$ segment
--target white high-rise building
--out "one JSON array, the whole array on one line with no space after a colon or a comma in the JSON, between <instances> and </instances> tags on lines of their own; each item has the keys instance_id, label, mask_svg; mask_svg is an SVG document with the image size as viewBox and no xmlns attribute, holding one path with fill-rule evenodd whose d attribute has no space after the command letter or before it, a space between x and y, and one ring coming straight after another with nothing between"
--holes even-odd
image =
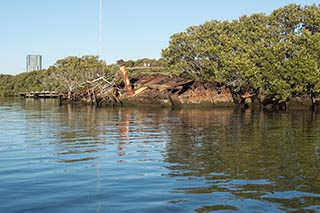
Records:
<instances>
[{"instance_id":1,"label":"white high-rise building","mask_svg":"<svg viewBox=\"0 0 320 213\"><path fill-rule=\"evenodd\" d=\"M40 55L27 55L26 62L26 70L27 72L37 70L41 70L42 68L42 56Z\"/></svg>"}]
</instances>

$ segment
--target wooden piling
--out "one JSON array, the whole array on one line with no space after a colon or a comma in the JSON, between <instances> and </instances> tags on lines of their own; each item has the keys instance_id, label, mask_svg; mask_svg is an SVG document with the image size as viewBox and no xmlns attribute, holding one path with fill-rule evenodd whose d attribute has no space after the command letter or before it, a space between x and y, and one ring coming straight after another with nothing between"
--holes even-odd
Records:
<instances>
[{"instance_id":1,"label":"wooden piling","mask_svg":"<svg viewBox=\"0 0 320 213\"><path fill-rule=\"evenodd\" d=\"M129 79L128 76L125 64L123 60L121 59L117 61L117 65L118 65L120 70L120 74L124 82L126 88L128 92L128 94L134 94L134 90L133 92L132 87Z\"/></svg>"}]
</instances>

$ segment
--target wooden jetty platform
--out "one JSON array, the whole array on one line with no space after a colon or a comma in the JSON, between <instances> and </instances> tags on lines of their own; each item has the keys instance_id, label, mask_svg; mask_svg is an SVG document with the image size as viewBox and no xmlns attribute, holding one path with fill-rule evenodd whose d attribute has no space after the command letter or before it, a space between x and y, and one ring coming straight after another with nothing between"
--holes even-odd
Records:
<instances>
[{"instance_id":1,"label":"wooden jetty platform","mask_svg":"<svg viewBox=\"0 0 320 213\"><path fill-rule=\"evenodd\" d=\"M31 91L33 92L23 92L19 94L21 97L28 98L59 98L61 95L61 93L54 91L40 91L42 92L36 91L35 92Z\"/></svg>"}]
</instances>

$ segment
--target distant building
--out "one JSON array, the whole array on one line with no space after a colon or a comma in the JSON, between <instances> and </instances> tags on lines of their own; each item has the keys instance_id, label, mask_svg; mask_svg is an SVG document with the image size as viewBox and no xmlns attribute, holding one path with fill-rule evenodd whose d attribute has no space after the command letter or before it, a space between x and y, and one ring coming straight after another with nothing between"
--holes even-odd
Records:
<instances>
[{"instance_id":1,"label":"distant building","mask_svg":"<svg viewBox=\"0 0 320 213\"><path fill-rule=\"evenodd\" d=\"M37 70L41 70L42 68L42 56L40 55L27 55L26 62L26 70L27 72Z\"/></svg>"}]
</instances>

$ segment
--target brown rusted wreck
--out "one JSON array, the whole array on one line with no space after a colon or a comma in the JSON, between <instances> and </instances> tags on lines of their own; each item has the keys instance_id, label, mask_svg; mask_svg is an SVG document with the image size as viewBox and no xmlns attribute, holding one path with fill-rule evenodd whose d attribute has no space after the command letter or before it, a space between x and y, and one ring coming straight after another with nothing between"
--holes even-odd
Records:
<instances>
[{"instance_id":1,"label":"brown rusted wreck","mask_svg":"<svg viewBox=\"0 0 320 213\"><path fill-rule=\"evenodd\" d=\"M150 76L144 76L136 79L132 79L133 86L135 93L131 95L124 94L120 96L120 100L125 104L158 104L162 106L189 106L193 105L212 106L234 106L234 103L232 95L229 89L224 86L221 86L214 83L199 81L177 77L170 77L158 75L152 75Z\"/></svg>"}]
</instances>

